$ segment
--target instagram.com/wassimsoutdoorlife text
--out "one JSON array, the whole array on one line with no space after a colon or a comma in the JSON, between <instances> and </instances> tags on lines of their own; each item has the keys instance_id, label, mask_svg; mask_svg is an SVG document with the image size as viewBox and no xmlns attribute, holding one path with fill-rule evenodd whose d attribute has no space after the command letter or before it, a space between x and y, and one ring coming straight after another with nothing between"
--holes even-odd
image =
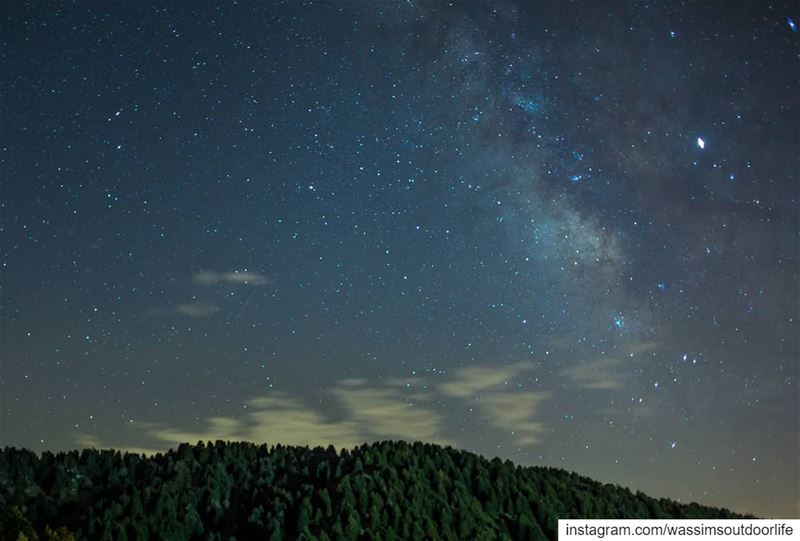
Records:
<instances>
[{"instance_id":1,"label":"instagram.com/wassimsoutdoorlife text","mask_svg":"<svg viewBox=\"0 0 800 541\"><path fill-rule=\"evenodd\" d=\"M736 520L728 519L706 520L642 520L560 519L558 526L558 541L596 540L625 541L652 541L690 539L697 541L721 541L737 539L757 539L763 541L777 541L800 540L800 519L750 519Z\"/></svg>"}]
</instances>

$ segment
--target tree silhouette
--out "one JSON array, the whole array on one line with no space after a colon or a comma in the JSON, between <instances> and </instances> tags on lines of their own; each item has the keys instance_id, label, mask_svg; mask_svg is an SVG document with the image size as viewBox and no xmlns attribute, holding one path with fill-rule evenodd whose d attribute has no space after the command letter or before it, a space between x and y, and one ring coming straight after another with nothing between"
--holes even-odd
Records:
<instances>
[{"instance_id":1,"label":"tree silhouette","mask_svg":"<svg viewBox=\"0 0 800 541\"><path fill-rule=\"evenodd\" d=\"M96 450L38 455L23 449L6 448L0 451L0 540L56 541L173 539L178 540L253 540L306 539L358 541L363 539L488 540L515 539L537 540L555 539L558 518L738 518L726 510L650 498L621 487L596 482L576 474L552 468L524 468L496 459L489 461L472 453L420 443L382 442L336 453L332 447L319 449L220 442L179 445L178 449L151 457Z\"/></svg>"}]
</instances>

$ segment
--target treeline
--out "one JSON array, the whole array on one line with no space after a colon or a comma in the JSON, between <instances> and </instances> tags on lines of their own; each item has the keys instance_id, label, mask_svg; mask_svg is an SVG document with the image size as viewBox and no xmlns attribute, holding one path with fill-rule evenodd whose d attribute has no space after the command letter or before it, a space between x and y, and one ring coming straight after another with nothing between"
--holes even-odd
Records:
<instances>
[{"instance_id":1,"label":"treeline","mask_svg":"<svg viewBox=\"0 0 800 541\"><path fill-rule=\"evenodd\" d=\"M727 510L654 499L618 486L603 484L560 469L516 466L509 461L489 460L468 452L421 443L381 442L350 450L276 446L219 442L189 445L150 457L107 450L89 450L38 454L24 449L6 448L0 451L0 540L57 541L96 539L104 541L187 540L277 540L281 539L324 540L463 540L556 539L557 518L737 518Z\"/></svg>"}]
</instances>

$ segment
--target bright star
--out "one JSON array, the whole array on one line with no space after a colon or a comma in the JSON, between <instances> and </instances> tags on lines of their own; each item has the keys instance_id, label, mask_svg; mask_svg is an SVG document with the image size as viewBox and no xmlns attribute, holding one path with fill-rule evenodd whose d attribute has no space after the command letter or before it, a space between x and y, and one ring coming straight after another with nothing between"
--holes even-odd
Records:
<instances>
[{"instance_id":1,"label":"bright star","mask_svg":"<svg viewBox=\"0 0 800 541\"><path fill-rule=\"evenodd\" d=\"M787 17L787 23L792 31L795 32L797 32L797 26L796 24L791 17Z\"/></svg>"},{"instance_id":2,"label":"bright star","mask_svg":"<svg viewBox=\"0 0 800 541\"><path fill-rule=\"evenodd\" d=\"M702 138L698 137L697 140L697 145L700 149L704 149L705 147L705 142Z\"/></svg>"}]
</instances>

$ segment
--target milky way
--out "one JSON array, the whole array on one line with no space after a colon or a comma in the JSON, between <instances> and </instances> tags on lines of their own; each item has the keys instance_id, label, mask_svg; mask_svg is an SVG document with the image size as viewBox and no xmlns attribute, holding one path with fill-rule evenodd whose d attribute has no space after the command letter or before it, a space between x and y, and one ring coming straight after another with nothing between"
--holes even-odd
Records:
<instances>
[{"instance_id":1,"label":"milky way","mask_svg":"<svg viewBox=\"0 0 800 541\"><path fill-rule=\"evenodd\" d=\"M561 467L649 493L770 516L800 515L798 344L798 44L796 3L479 3L412 2L136 4L121 5L7 5L2 12L2 249L0 443L40 450L98 446L149 452L200 439L244 439L271 443L349 446L381 439L417 439L448 444L525 464Z\"/></svg>"}]
</instances>

